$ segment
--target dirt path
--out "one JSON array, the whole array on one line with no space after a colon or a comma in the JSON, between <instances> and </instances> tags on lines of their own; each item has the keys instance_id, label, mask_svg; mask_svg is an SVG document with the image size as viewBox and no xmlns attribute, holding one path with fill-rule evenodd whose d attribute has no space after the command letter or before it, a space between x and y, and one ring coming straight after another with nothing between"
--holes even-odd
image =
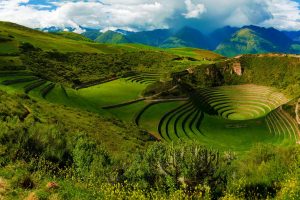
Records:
<instances>
[{"instance_id":1,"label":"dirt path","mask_svg":"<svg viewBox=\"0 0 300 200\"><path fill-rule=\"evenodd\" d=\"M189 99L187 98L180 98L162 99L155 99L155 98L160 96L163 92L169 92L177 88L179 86L177 85L166 91L161 92L154 95L148 97L144 97L128 101L117 104L104 106L103 105L102 109L109 109L116 108L129 105L135 103L142 101L155 102L160 102L177 101L181 101Z\"/></svg>"},{"instance_id":2,"label":"dirt path","mask_svg":"<svg viewBox=\"0 0 300 200\"><path fill-rule=\"evenodd\" d=\"M154 99L154 98L158 97L165 92L170 92L176 89L177 87L178 89L178 85L176 85L174 86L168 90L167 91L163 91L161 92L148 97L145 97L146 100Z\"/></svg>"},{"instance_id":3,"label":"dirt path","mask_svg":"<svg viewBox=\"0 0 300 200\"><path fill-rule=\"evenodd\" d=\"M296 103L295 114L296 112L296 120L299 125L300 125L300 97Z\"/></svg>"}]
</instances>

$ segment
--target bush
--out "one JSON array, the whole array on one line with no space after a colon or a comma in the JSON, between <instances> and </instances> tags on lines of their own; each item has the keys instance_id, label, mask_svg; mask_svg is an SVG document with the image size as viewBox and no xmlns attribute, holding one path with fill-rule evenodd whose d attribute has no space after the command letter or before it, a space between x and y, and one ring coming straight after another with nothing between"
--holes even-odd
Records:
<instances>
[{"instance_id":1,"label":"bush","mask_svg":"<svg viewBox=\"0 0 300 200\"><path fill-rule=\"evenodd\" d=\"M211 188L212 196L220 196L219 191L224 190L226 183L226 167L228 162L221 158L218 152L213 150L208 149L195 143L183 143L179 145L172 144L156 143L148 149L146 153L138 158L131 167L127 170L125 174L129 181L136 182L142 181L143 184L147 183L148 187L164 188L170 192L176 191L182 187L192 191L196 190L197 186L202 185L207 185Z\"/></svg>"},{"instance_id":2,"label":"bush","mask_svg":"<svg viewBox=\"0 0 300 200\"><path fill-rule=\"evenodd\" d=\"M104 173L108 170L108 168L111 164L111 160L110 156L106 150L104 148L97 144L86 136L87 135L80 134L76 139L74 148L72 152L73 159L74 161L75 169L79 176L83 178L84 179L86 178L91 179L96 178L94 179L104 180L108 178L108 174Z\"/></svg>"}]
</instances>

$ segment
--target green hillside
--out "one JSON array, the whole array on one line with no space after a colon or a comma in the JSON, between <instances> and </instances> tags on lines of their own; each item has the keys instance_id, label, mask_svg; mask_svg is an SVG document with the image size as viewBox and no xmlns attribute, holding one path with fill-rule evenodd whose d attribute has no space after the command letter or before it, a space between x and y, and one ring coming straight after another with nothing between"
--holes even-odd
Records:
<instances>
[{"instance_id":1,"label":"green hillside","mask_svg":"<svg viewBox=\"0 0 300 200\"><path fill-rule=\"evenodd\" d=\"M135 32L131 32L126 35L127 38L134 43L138 43L157 47L161 45L164 41L172 35L172 32L168 29L156 29L158 30L149 31Z\"/></svg>"},{"instance_id":2,"label":"green hillside","mask_svg":"<svg viewBox=\"0 0 300 200\"><path fill-rule=\"evenodd\" d=\"M235 33L230 38L219 44L217 48L216 47L216 52L228 56L235 56L241 54L247 54L273 52L292 52L291 46L293 42L292 40L288 38L285 34L271 28L267 29L253 26L246 26L239 30Z\"/></svg>"},{"instance_id":3,"label":"green hillside","mask_svg":"<svg viewBox=\"0 0 300 200\"><path fill-rule=\"evenodd\" d=\"M81 33L82 35L94 41L96 38L102 34L100 31L101 30L95 29L85 29L85 32Z\"/></svg>"},{"instance_id":4,"label":"green hillside","mask_svg":"<svg viewBox=\"0 0 300 200\"><path fill-rule=\"evenodd\" d=\"M66 38L74 40L81 41L93 42L94 41L80 34L79 34L72 32L68 32L64 31L62 32L55 32L51 33L53 34L65 37Z\"/></svg>"},{"instance_id":5,"label":"green hillside","mask_svg":"<svg viewBox=\"0 0 300 200\"><path fill-rule=\"evenodd\" d=\"M103 33L95 39L96 42L103 43L115 44L130 43L130 42L123 34L111 31L105 31L107 32Z\"/></svg>"},{"instance_id":6,"label":"green hillside","mask_svg":"<svg viewBox=\"0 0 300 200\"><path fill-rule=\"evenodd\" d=\"M164 41L160 46L160 47L165 48L187 47L202 48L206 49L210 49L211 47L211 43L209 38L204 35L199 31L195 29L189 27L185 27L181 29L176 33Z\"/></svg>"},{"instance_id":7,"label":"green hillside","mask_svg":"<svg viewBox=\"0 0 300 200\"><path fill-rule=\"evenodd\" d=\"M69 39L51 34L27 28L19 25L6 22L0 22L0 35L8 41L4 42L3 40L4 45L1 44L0 53L12 54L16 54L20 53L18 48L21 43L29 43L41 49L50 51L56 50L62 52L79 52L101 53L100 47L98 50L97 45L93 46L89 43L81 41L80 42Z\"/></svg>"}]
</instances>

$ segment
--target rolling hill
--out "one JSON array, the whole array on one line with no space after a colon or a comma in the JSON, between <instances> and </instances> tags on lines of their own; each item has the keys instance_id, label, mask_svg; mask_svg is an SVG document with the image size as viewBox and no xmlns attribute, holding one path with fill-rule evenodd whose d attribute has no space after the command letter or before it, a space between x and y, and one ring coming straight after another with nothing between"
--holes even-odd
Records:
<instances>
[{"instance_id":1,"label":"rolling hill","mask_svg":"<svg viewBox=\"0 0 300 200\"><path fill-rule=\"evenodd\" d=\"M97 37L94 41L101 43L118 44L127 43L131 43L130 40L127 39L123 34L111 31L107 31L103 33Z\"/></svg>"},{"instance_id":2,"label":"rolling hill","mask_svg":"<svg viewBox=\"0 0 300 200\"><path fill-rule=\"evenodd\" d=\"M204 35L199 31L195 29L189 27L185 27L181 29L173 35L164 41L160 46L160 47L165 48L185 47L190 47L207 49L211 49L212 45L210 39Z\"/></svg>"},{"instance_id":3,"label":"rolling hill","mask_svg":"<svg viewBox=\"0 0 300 200\"><path fill-rule=\"evenodd\" d=\"M86 28L83 30L86 30L82 33L81 33L82 35L94 41L96 38L102 34L99 29L90 29Z\"/></svg>"},{"instance_id":4,"label":"rolling hill","mask_svg":"<svg viewBox=\"0 0 300 200\"><path fill-rule=\"evenodd\" d=\"M214 44L213 49L217 49L215 48L221 43L231 38L233 34L239 30L239 28L235 27L226 26L215 30L211 33L209 35L211 39L212 39Z\"/></svg>"},{"instance_id":5,"label":"rolling hill","mask_svg":"<svg viewBox=\"0 0 300 200\"><path fill-rule=\"evenodd\" d=\"M168 29L158 29L156 30L150 31L134 32L130 32L126 34L126 37L131 41L135 43L138 43L157 47L161 45L164 41L172 35L172 31Z\"/></svg>"},{"instance_id":6,"label":"rolling hill","mask_svg":"<svg viewBox=\"0 0 300 200\"><path fill-rule=\"evenodd\" d=\"M92 42L94 41L80 34L79 34L72 32L68 32L64 31L62 32L52 32L52 34L62 36L69 39L80 41Z\"/></svg>"},{"instance_id":7,"label":"rolling hill","mask_svg":"<svg viewBox=\"0 0 300 200\"><path fill-rule=\"evenodd\" d=\"M278 52L284 53L285 52L293 52L291 48L293 41L289 38L283 33L273 28L262 28L254 26L245 26L233 34L232 37L219 44L217 48L216 47L216 52L229 56L234 56L240 54L255 53Z\"/></svg>"}]
</instances>

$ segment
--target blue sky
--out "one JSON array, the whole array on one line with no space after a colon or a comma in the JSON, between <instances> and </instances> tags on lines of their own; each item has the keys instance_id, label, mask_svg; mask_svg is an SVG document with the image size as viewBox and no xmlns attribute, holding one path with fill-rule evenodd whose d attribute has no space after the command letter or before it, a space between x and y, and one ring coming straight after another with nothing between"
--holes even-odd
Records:
<instances>
[{"instance_id":1,"label":"blue sky","mask_svg":"<svg viewBox=\"0 0 300 200\"><path fill-rule=\"evenodd\" d=\"M56 6L51 2L47 0L30 0L27 2L22 2L18 5L24 6L28 6L33 5L31 6L36 6L36 9L43 10L54 10L58 7Z\"/></svg>"},{"instance_id":2,"label":"blue sky","mask_svg":"<svg viewBox=\"0 0 300 200\"><path fill-rule=\"evenodd\" d=\"M41 28L53 26L62 27L73 27L78 32L84 31L79 27L90 27L99 28L105 30L113 30L118 28L132 31L149 30L161 28L178 28L184 26L191 26L206 32L226 25L237 26L250 25L250 24L267 27L274 27L281 30L300 30L300 0L125 0L61 0L0 0L0 20L13 22L34 28Z\"/></svg>"}]
</instances>

